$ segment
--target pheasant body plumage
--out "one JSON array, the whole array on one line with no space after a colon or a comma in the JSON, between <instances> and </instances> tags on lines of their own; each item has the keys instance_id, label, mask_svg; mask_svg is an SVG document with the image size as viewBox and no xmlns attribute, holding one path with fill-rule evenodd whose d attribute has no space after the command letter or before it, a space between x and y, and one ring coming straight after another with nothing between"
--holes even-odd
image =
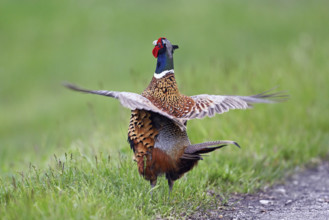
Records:
<instances>
[{"instance_id":1,"label":"pheasant body plumage","mask_svg":"<svg viewBox=\"0 0 329 220\"><path fill-rule=\"evenodd\" d=\"M131 117L128 130L128 141L134 153L134 159L137 163L138 171L146 180L150 181L152 187L156 186L157 177L164 174L168 181L170 192L174 182L191 169L202 159L202 155L223 147L227 144L233 144L239 147L237 143L233 141L215 141L191 145L186 130L187 121L196 118L212 117L216 114L220 114L228 111L231 109L245 109L251 107L252 103L271 103L285 100L286 95L279 93L270 94L267 92L252 96L230 96L210 95L204 94L189 97L181 94L178 89L174 74L173 59L173 51L179 47L171 44L166 38L160 38L154 42L155 47L152 52L157 59L156 69L153 77L150 83L140 96L135 93L98 90L90 90L82 89L70 84L64 85L72 90L106 96L118 99L123 106L131 109Z\"/></svg>"},{"instance_id":2,"label":"pheasant body plumage","mask_svg":"<svg viewBox=\"0 0 329 220\"><path fill-rule=\"evenodd\" d=\"M153 77L149 85L141 95L146 98L152 102L156 107L169 114L177 118L181 118L185 116L191 109L194 104L194 100L189 97L181 94L180 93L177 86L176 80L173 73L168 73L167 75L159 79Z\"/></svg>"},{"instance_id":3,"label":"pheasant body plumage","mask_svg":"<svg viewBox=\"0 0 329 220\"><path fill-rule=\"evenodd\" d=\"M152 113L142 110L134 110L132 113L128 131L128 141L132 149L133 149L139 172L144 178L152 183L156 182L158 176L162 174L170 175L172 173L179 173L179 165L180 159L183 154L186 147L190 145L189 139L185 130L183 131L169 119L156 113Z\"/></svg>"}]
</instances>

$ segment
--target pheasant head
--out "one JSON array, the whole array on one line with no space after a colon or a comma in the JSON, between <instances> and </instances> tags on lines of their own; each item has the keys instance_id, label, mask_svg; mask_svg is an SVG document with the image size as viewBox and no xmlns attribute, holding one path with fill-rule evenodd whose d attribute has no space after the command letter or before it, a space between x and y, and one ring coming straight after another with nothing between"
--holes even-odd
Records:
<instances>
[{"instance_id":1,"label":"pheasant head","mask_svg":"<svg viewBox=\"0 0 329 220\"><path fill-rule=\"evenodd\" d=\"M155 46L152 52L154 57L157 58L156 71L155 69L154 77L159 79L166 75L166 74L170 72L174 73L173 54L175 49L178 49L178 45L172 45L170 41L163 37L156 40L153 43Z\"/></svg>"},{"instance_id":2,"label":"pheasant head","mask_svg":"<svg viewBox=\"0 0 329 220\"><path fill-rule=\"evenodd\" d=\"M163 111L176 117L181 117L185 112L189 110L191 105L193 104L193 100L190 98L180 94L174 75L173 56L174 50L179 48L177 45L172 45L170 41L165 38L160 38L152 43L156 46L153 48L153 54L157 59L157 64L154 76L151 81L149 85L141 95L146 98L152 102L152 104Z\"/></svg>"}]
</instances>

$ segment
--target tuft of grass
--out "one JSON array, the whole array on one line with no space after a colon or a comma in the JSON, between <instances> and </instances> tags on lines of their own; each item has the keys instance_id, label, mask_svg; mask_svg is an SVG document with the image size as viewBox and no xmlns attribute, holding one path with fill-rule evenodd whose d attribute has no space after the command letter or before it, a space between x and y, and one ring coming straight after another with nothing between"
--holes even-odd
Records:
<instances>
[{"instance_id":1,"label":"tuft of grass","mask_svg":"<svg viewBox=\"0 0 329 220\"><path fill-rule=\"evenodd\" d=\"M207 210L210 206L224 204L232 193L250 193L281 180L297 166L302 166L324 158L328 155L329 130L329 115L325 112L329 107L329 74L329 30L325 21L329 20L327 1L263 1L254 0L246 2L230 1L178 1L156 2L143 1L135 2L111 1L83 2L62 0L26 2L4 0L0 9L0 107L0 214L2 219L108 219L153 219L157 217L183 218L196 210ZM142 93L153 75L155 61L151 54L152 41L163 35L181 48L175 52L175 73L181 92L187 95L203 94L252 95L279 85L278 90L286 90L290 97L290 101L273 105L255 105L254 109L245 111L234 111L209 119L189 121L188 133L192 143L230 139L236 141L242 146L241 150L229 146L208 156L194 169L175 183L172 195L168 201L168 187L164 178L160 178L151 200L149 183L139 176L132 158L132 153L126 140L130 111L121 107L115 100L69 92L60 86L62 81L69 81L91 89L104 89Z\"/></svg>"},{"instance_id":2,"label":"tuft of grass","mask_svg":"<svg viewBox=\"0 0 329 220\"><path fill-rule=\"evenodd\" d=\"M212 200L206 196L206 192L194 192L195 184L182 180L187 184L177 183L175 188L175 192L169 200L168 197L168 190L165 181L160 181L159 186L153 190L153 199L151 199L149 186L145 182L135 171L135 166L131 160L127 160L124 156L119 156L119 163L111 161L111 157L101 154L94 157L89 157L79 152L73 152L69 153L65 153L63 158L58 158L55 154L51 165L45 169L41 169L31 164L28 171L22 172L7 179L1 179L0 194L0 206L7 209L0 209L0 213L10 219L14 219L21 218L21 212L25 213L24 217L28 219L53 218L64 215L67 218L78 219L95 218L99 219L106 218L150 218L157 215L173 216L179 216L184 209L185 214L190 213L200 205L206 205ZM199 182L199 187L206 187L206 180ZM195 202L195 198L200 198L199 202ZM17 207L21 208L20 212L17 212Z\"/></svg>"}]
</instances>

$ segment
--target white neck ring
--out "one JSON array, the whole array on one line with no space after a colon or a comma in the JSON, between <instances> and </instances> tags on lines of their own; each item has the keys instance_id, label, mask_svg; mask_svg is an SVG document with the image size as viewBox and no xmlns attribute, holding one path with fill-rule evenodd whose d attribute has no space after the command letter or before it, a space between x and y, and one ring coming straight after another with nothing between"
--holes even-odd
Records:
<instances>
[{"instance_id":1,"label":"white neck ring","mask_svg":"<svg viewBox=\"0 0 329 220\"><path fill-rule=\"evenodd\" d=\"M163 71L160 73L154 73L154 77L158 79L162 78L163 77L167 74L170 73L174 73L174 69L170 69L172 70L167 70Z\"/></svg>"}]
</instances>

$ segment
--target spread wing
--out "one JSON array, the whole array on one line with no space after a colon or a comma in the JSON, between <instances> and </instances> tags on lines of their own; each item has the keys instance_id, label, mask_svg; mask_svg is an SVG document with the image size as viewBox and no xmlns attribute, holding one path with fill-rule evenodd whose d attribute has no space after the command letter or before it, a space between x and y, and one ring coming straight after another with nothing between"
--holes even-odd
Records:
<instances>
[{"instance_id":1,"label":"spread wing","mask_svg":"<svg viewBox=\"0 0 329 220\"><path fill-rule=\"evenodd\" d=\"M286 100L288 96L281 92L275 93L267 93L270 91L266 91L257 95L249 96L230 96L210 95L204 94L200 95L192 96L191 97L195 102L191 109L184 117L185 120L188 120L196 118L200 119L206 117L206 116L211 117L215 116L215 114L221 114L228 111L232 109L246 109L252 107L252 103L272 103L281 102Z\"/></svg>"},{"instance_id":2,"label":"spread wing","mask_svg":"<svg viewBox=\"0 0 329 220\"><path fill-rule=\"evenodd\" d=\"M186 126L184 124L185 120L179 119L172 116L161 110L151 103L151 101L140 95L135 93L127 92L110 91L104 90L89 90L81 88L78 87L72 84L67 83L63 83L64 86L72 90L81 92L94 94L101 95L114 98L119 100L122 106L123 106L132 110L138 109L142 110L151 111L157 113L166 117L174 121L176 125L178 125L182 130L186 130Z\"/></svg>"}]
</instances>

